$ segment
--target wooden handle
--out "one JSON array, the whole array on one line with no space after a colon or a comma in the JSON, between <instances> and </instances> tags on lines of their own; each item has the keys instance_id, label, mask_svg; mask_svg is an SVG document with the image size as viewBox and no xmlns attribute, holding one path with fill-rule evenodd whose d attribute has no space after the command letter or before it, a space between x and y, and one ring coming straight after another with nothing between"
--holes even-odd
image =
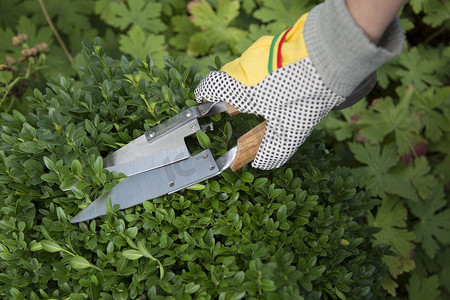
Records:
<instances>
[{"instance_id":1,"label":"wooden handle","mask_svg":"<svg viewBox=\"0 0 450 300\"><path fill-rule=\"evenodd\" d=\"M266 125L266 121L264 121L258 125L242 136L238 139L237 144L237 151L235 159L230 167L233 172L241 168L248 163L254 160L260 145L265 133ZM227 109L227 113L232 116L242 113L231 105L225 102Z\"/></svg>"},{"instance_id":2,"label":"wooden handle","mask_svg":"<svg viewBox=\"0 0 450 300\"><path fill-rule=\"evenodd\" d=\"M233 116L237 114L238 114L242 113L236 109L236 108L229 104L225 102L225 105L227 109L227 113L231 116Z\"/></svg>"},{"instance_id":3,"label":"wooden handle","mask_svg":"<svg viewBox=\"0 0 450 300\"><path fill-rule=\"evenodd\" d=\"M264 135L266 127L266 121L264 121L258 125L248 132L239 138L237 142L237 151L236 156L230 168L233 172L241 168L248 163L254 160Z\"/></svg>"}]
</instances>

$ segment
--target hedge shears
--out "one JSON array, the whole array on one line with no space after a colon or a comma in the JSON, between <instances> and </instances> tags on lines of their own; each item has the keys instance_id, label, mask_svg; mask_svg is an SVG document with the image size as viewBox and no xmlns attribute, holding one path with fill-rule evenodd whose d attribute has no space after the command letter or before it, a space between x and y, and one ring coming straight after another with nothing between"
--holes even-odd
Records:
<instances>
[{"instance_id":1,"label":"hedge shears","mask_svg":"<svg viewBox=\"0 0 450 300\"><path fill-rule=\"evenodd\" d=\"M257 152L265 131L265 121L261 123L239 138L236 146L215 160L209 148L192 157L185 143L185 138L194 134L199 130L205 131L209 125L201 126L197 119L225 112L231 115L240 113L225 102L214 103L207 102L187 109L162 123L148 130L144 134L104 158L104 167L110 171L123 172L127 177L120 182L110 191L102 195L72 219L71 223L86 221L106 214L106 201L110 196L112 205L119 204L122 210L139 204L145 201L175 192L215 176L229 168L234 171L239 169L253 160Z\"/></svg>"},{"instance_id":2,"label":"hedge shears","mask_svg":"<svg viewBox=\"0 0 450 300\"><path fill-rule=\"evenodd\" d=\"M185 143L185 138L194 134L199 130L205 131L207 126L201 126L197 119L225 112L232 116L241 113L232 106L224 102L205 102L187 109L149 130L142 135L104 158L104 167L110 171L123 172L127 177L114 186L112 190L103 194L73 218L70 223L86 221L106 214L106 205L108 197L111 197L112 206L119 204L122 210L140 204L145 201L173 193L195 184L216 176L228 168L235 171L241 168L255 158L265 132L266 121L262 122L239 138L236 146L215 160L209 148L192 157ZM376 80L374 74L366 80L347 98L343 105L334 109L342 109L355 103L366 96L372 89Z\"/></svg>"}]
</instances>

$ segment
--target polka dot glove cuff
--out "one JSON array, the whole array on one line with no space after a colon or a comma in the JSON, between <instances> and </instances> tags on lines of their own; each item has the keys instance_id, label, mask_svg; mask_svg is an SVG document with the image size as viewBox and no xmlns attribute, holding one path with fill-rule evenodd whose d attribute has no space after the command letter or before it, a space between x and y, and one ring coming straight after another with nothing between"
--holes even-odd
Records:
<instances>
[{"instance_id":1,"label":"polka dot glove cuff","mask_svg":"<svg viewBox=\"0 0 450 300\"><path fill-rule=\"evenodd\" d=\"M246 86L224 72L216 71L211 72L201 82L195 91L196 99L199 103L205 100L212 102L224 101L230 104L243 113L250 113L262 116L267 120L266 131L256 157L252 164L253 167L266 170L280 167L292 156L309 135L314 128L328 113L334 107L342 103L346 98L335 93L324 84L310 61L309 57L305 58L274 71L264 79L255 85Z\"/></svg>"}]
</instances>

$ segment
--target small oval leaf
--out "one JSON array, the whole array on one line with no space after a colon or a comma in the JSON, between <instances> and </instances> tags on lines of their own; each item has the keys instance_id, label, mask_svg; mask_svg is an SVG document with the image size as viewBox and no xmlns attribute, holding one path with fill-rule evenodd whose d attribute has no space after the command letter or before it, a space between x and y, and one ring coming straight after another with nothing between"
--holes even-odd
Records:
<instances>
[{"instance_id":1,"label":"small oval leaf","mask_svg":"<svg viewBox=\"0 0 450 300\"><path fill-rule=\"evenodd\" d=\"M136 260L142 257L143 255L140 251L131 249L130 250L126 250L122 251L122 255L127 259L132 260Z\"/></svg>"},{"instance_id":2,"label":"small oval leaf","mask_svg":"<svg viewBox=\"0 0 450 300\"><path fill-rule=\"evenodd\" d=\"M205 185L201 184L197 184L199 183L195 184L186 188L189 190L203 190L205 189Z\"/></svg>"},{"instance_id":3,"label":"small oval leaf","mask_svg":"<svg viewBox=\"0 0 450 300\"><path fill-rule=\"evenodd\" d=\"M75 159L72 162L71 167L72 171L75 175L80 176L82 175L83 169L81 164L79 160Z\"/></svg>"},{"instance_id":4,"label":"small oval leaf","mask_svg":"<svg viewBox=\"0 0 450 300\"><path fill-rule=\"evenodd\" d=\"M53 253L56 252L61 251L64 249L56 243L52 241L47 240L43 240L39 243L41 243L42 247L45 251Z\"/></svg>"},{"instance_id":5,"label":"small oval leaf","mask_svg":"<svg viewBox=\"0 0 450 300\"><path fill-rule=\"evenodd\" d=\"M210 139L207 134L202 131L198 130L197 133L197 138L199 142L201 147L205 149L209 149L210 147Z\"/></svg>"},{"instance_id":6,"label":"small oval leaf","mask_svg":"<svg viewBox=\"0 0 450 300\"><path fill-rule=\"evenodd\" d=\"M244 182L249 183L253 182L254 178L254 174L253 176L252 174L248 172L244 172L240 177L240 179Z\"/></svg>"},{"instance_id":7,"label":"small oval leaf","mask_svg":"<svg viewBox=\"0 0 450 300\"><path fill-rule=\"evenodd\" d=\"M30 250L33 251L38 251L43 250L43 246L42 246L41 242L37 242L39 243L36 243L30 247Z\"/></svg>"},{"instance_id":8,"label":"small oval leaf","mask_svg":"<svg viewBox=\"0 0 450 300\"><path fill-rule=\"evenodd\" d=\"M91 267L91 264L83 257L79 256L75 256L70 259L70 264L72 268L77 269L83 269Z\"/></svg>"}]
</instances>

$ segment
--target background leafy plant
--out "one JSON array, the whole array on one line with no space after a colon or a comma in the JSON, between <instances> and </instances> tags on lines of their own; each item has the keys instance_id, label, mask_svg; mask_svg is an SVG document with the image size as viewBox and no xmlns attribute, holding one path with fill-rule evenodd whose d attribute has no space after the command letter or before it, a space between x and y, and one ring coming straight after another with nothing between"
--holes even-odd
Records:
<instances>
[{"instance_id":1,"label":"background leafy plant","mask_svg":"<svg viewBox=\"0 0 450 300\"><path fill-rule=\"evenodd\" d=\"M368 190L382 201L382 205L373 211L369 223L383 228L374 244L389 242L399 257L385 259L391 270L391 279L385 279L384 286L392 293L400 298L424 295L436 299L449 297L448 256L449 251L448 194L450 173L449 138L449 74L450 49L448 43L450 8L448 1L430 0L411 0L400 15L407 41L403 54L387 64L378 73L378 85L366 101L343 111L333 113L319 125L327 131L327 143L341 158L340 164L349 166L360 187ZM199 64L198 73L205 75L215 55L219 55L224 63L242 53L254 40L265 34L274 34L290 26L298 16L310 9L317 1L254 0L232 1L191 1L174 0L146 2L142 1L63 1L49 0L44 2L52 19L75 59L74 67L69 67L67 58L57 44L37 2L33 1L8 0L2 2L0 13L0 38L5 42L0 44L0 59L8 55L16 60L20 58L20 51L7 42L19 33L27 33L29 48L45 41L49 48L44 68L27 79L27 87L14 96L8 96L2 110L19 109L25 113L27 107L25 97L31 95L34 86L43 91L48 77L58 81L58 74L79 78L83 76L75 66L83 64L88 71L90 67L81 54L81 40L93 41L93 36L102 35L108 54L117 59L123 53L131 59L138 57L144 59L150 52L157 67L164 66L163 55L175 56L182 55L188 64L195 61ZM84 87L105 94L110 102L115 92L114 86L106 83L104 87ZM7 69L2 66L3 79L0 89L9 85L19 74L6 75ZM140 78L130 76L129 81L136 89L135 93L140 95L139 86ZM393 213L388 207L401 214L401 220L392 221ZM158 119L153 117L148 122L149 127ZM166 98L171 99L170 90L165 91ZM219 18L226 13L227 18Z\"/></svg>"},{"instance_id":2,"label":"background leafy plant","mask_svg":"<svg viewBox=\"0 0 450 300\"><path fill-rule=\"evenodd\" d=\"M449 48L446 43L450 23L449 4L436 1L411 1L402 13L407 42L404 53L381 68L379 72L379 86L369 100L369 104L361 103L345 111L332 113L320 126L330 133L330 145L353 167L352 172L359 181L359 186L370 190L381 198L383 202L376 215L369 218L369 224L382 227L382 231L376 235L377 242L387 242L393 246L392 250L398 254L398 258L388 257L384 259L390 269L393 280L385 279L384 286L395 296L397 286L401 290L408 277L404 272L412 272L406 287L411 299L419 299L425 294L434 299L445 299L449 297L448 266L437 257L448 252L450 242L449 169L450 108L449 67L450 61ZM348 156L342 149L350 149L352 156ZM427 284L415 284L419 281L428 282ZM424 14L423 18L418 17L418 13Z\"/></svg>"}]
</instances>

